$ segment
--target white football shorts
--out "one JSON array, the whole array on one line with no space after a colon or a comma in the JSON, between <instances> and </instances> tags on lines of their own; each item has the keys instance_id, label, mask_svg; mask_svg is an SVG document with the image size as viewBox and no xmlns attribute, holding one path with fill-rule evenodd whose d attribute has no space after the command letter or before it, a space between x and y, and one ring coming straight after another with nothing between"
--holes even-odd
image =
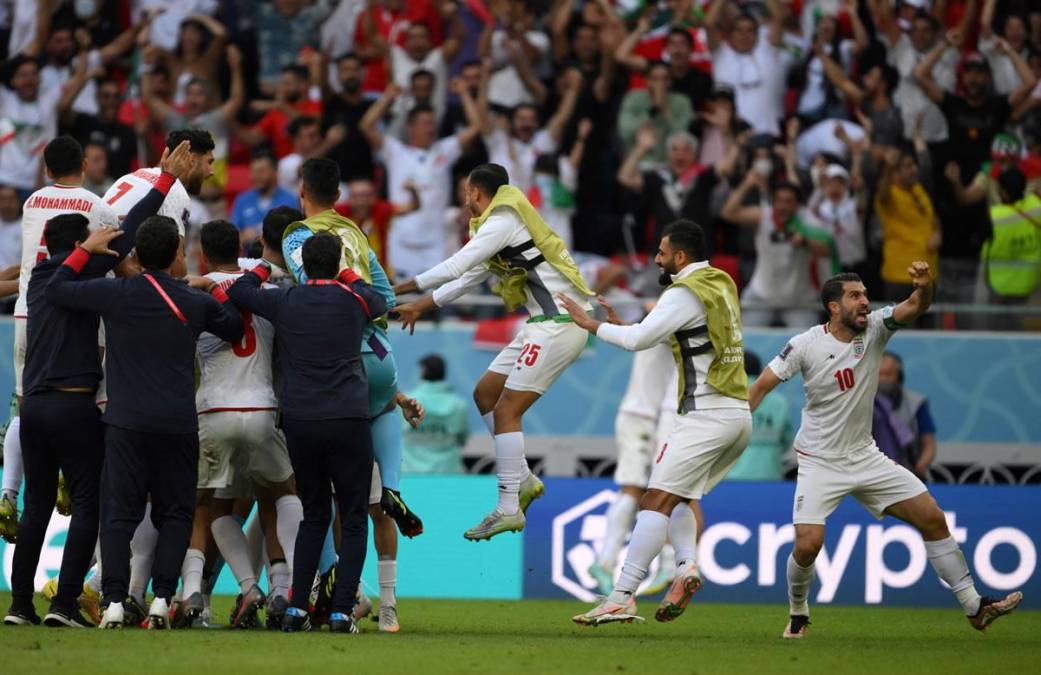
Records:
<instances>
[{"instance_id":1,"label":"white football shorts","mask_svg":"<svg viewBox=\"0 0 1041 675\"><path fill-rule=\"evenodd\" d=\"M747 409L726 408L720 409L697 410L678 416L666 442L658 451L648 484L648 489L656 489L688 499L700 499L717 485L729 471L745 449L752 434L752 417Z\"/></svg>"},{"instance_id":2,"label":"white football shorts","mask_svg":"<svg viewBox=\"0 0 1041 675\"><path fill-rule=\"evenodd\" d=\"M488 368L489 371L508 376L505 388L516 391L527 391L542 394L550 387L566 368L580 356L587 342L588 333L572 322L558 323L551 320L534 323L526 323L514 340L501 351Z\"/></svg>"}]
</instances>

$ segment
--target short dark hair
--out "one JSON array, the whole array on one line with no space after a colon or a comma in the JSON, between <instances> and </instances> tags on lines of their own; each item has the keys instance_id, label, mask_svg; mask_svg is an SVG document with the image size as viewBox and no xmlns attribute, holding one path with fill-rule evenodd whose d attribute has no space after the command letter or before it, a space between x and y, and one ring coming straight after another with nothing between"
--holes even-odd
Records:
<instances>
[{"instance_id":1,"label":"short dark hair","mask_svg":"<svg viewBox=\"0 0 1041 675\"><path fill-rule=\"evenodd\" d=\"M212 136L208 130L184 128L169 132L166 139L166 147L172 152L177 148L180 143L187 140L190 144L190 150L193 154L202 155L215 149L215 144Z\"/></svg>"},{"instance_id":2,"label":"short dark hair","mask_svg":"<svg viewBox=\"0 0 1041 675\"><path fill-rule=\"evenodd\" d=\"M757 354L747 349L744 352L744 366L746 374L750 376L757 376L761 374L762 370L761 360Z\"/></svg>"},{"instance_id":3,"label":"short dark hair","mask_svg":"<svg viewBox=\"0 0 1041 675\"><path fill-rule=\"evenodd\" d=\"M288 124L287 131L290 137L295 137L299 134L301 130L307 127L318 124L318 120L316 118L309 116L303 115L295 118Z\"/></svg>"},{"instance_id":4,"label":"short dark hair","mask_svg":"<svg viewBox=\"0 0 1041 675\"><path fill-rule=\"evenodd\" d=\"M538 107L531 103L523 102L519 103L512 108L510 112L510 119L513 120L520 111L525 109L529 109L533 111L538 118Z\"/></svg>"},{"instance_id":5,"label":"short dark hair","mask_svg":"<svg viewBox=\"0 0 1041 675\"><path fill-rule=\"evenodd\" d=\"M883 353L883 357L888 357L894 360L898 366L898 374L897 379L898 383L903 384L905 380L904 362L902 357L895 352L886 349Z\"/></svg>"},{"instance_id":6,"label":"short dark hair","mask_svg":"<svg viewBox=\"0 0 1041 675\"><path fill-rule=\"evenodd\" d=\"M152 269L162 270L169 267L176 257L180 242L180 238L177 226L173 219L167 216L155 215L148 218L139 226L134 242L138 259L142 267L147 270Z\"/></svg>"},{"instance_id":7,"label":"short dark hair","mask_svg":"<svg viewBox=\"0 0 1041 675\"><path fill-rule=\"evenodd\" d=\"M673 222L666 227L662 234L662 238L668 237L670 246L674 249L683 250L694 262L706 260L706 243L704 231L699 224L687 219L682 219Z\"/></svg>"},{"instance_id":8,"label":"short dark hair","mask_svg":"<svg viewBox=\"0 0 1041 675\"><path fill-rule=\"evenodd\" d=\"M689 47L694 48L694 42L692 37L688 30L681 28L677 27L670 30L667 37L677 36L681 36L687 43Z\"/></svg>"},{"instance_id":9,"label":"short dark hair","mask_svg":"<svg viewBox=\"0 0 1041 675\"><path fill-rule=\"evenodd\" d=\"M302 258L304 270L309 279L334 279L339 272L339 268L342 252L342 242L335 236L324 232L320 232L307 239L302 247Z\"/></svg>"},{"instance_id":10,"label":"short dark hair","mask_svg":"<svg viewBox=\"0 0 1041 675\"><path fill-rule=\"evenodd\" d=\"M305 216L301 211L288 206L280 206L268 211L263 220L262 231L263 240L272 247L281 248L281 244L286 228L292 223L304 220Z\"/></svg>"},{"instance_id":11,"label":"short dark hair","mask_svg":"<svg viewBox=\"0 0 1041 675\"><path fill-rule=\"evenodd\" d=\"M664 68L671 79L671 72L670 67L668 63L662 60L652 60L648 65L646 71L649 77L651 71L660 68Z\"/></svg>"},{"instance_id":12,"label":"short dark hair","mask_svg":"<svg viewBox=\"0 0 1041 675\"><path fill-rule=\"evenodd\" d=\"M348 51L335 59L337 65L344 61L348 60L352 60L357 62L364 67L364 61L356 53Z\"/></svg>"},{"instance_id":13,"label":"short dark hair","mask_svg":"<svg viewBox=\"0 0 1041 675\"><path fill-rule=\"evenodd\" d=\"M998 176L998 184L1008 197L1010 202L1017 202L1021 200L1026 192L1027 182L1023 173L1017 167L1009 167Z\"/></svg>"},{"instance_id":14,"label":"short dark hair","mask_svg":"<svg viewBox=\"0 0 1041 675\"><path fill-rule=\"evenodd\" d=\"M84 149L76 139L68 135L63 135L55 138L46 145L44 151L44 162L53 177L61 177L81 174L84 157Z\"/></svg>"},{"instance_id":15,"label":"short dark hair","mask_svg":"<svg viewBox=\"0 0 1041 675\"><path fill-rule=\"evenodd\" d=\"M272 165L272 166L277 168L278 161L269 149L265 148L261 148L251 153L250 162L261 161L266 161Z\"/></svg>"},{"instance_id":16,"label":"short dark hair","mask_svg":"<svg viewBox=\"0 0 1041 675\"><path fill-rule=\"evenodd\" d=\"M322 157L307 159L302 165L301 172L303 190L311 201L318 205L331 205L336 202L338 194L340 181L340 174L339 165L333 160Z\"/></svg>"},{"instance_id":17,"label":"short dark hair","mask_svg":"<svg viewBox=\"0 0 1041 675\"><path fill-rule=\"evenodd\" d=\"M471 171L468 177L470 184L480 190L486 195L493 198L501 186L509 184L509 177L507 171L503 166L492 163L485 163L478 166Z\"/></svg>"},{"instance_id":18,"label":"short dark hair","mask_svg":"<svg viewBox=\"0 0 1041 675\"><path fill-rule=\"evenodd\" d=\"M793 193L797 200L801 201L801 194L797 186L790 182L783 180L775 184L771 190L771 194L775 195L780 192L785 191L789 191Z\"/></svg>"},{"instance_id":19,"label":"short dark hair","mask_svg":"<svg viewBox=\"0 0 1041 675\"><path fill-rule=\"evenodd\" d=\"M752 23L758 27L759 23L755 16L747 11L741 11L738 15L734 17L733 22L735 24L740 21L748 21Z\"/></svg>"},{"instance_id":20,"label":"short dark hair","mask_svg":"<svg viewBox=\"0 0 1041 675\"><path fill-rule=\"evenodd\" d=\"M241 248L238 230L230 221L219 219L205 223L200 230L200 240L202 251L208 261L214 264L236 264Z\"/></svg>"},{"instance_id":21,"label":"short dark hair","mask_svg":"<svg viewBox=\"0 0 1041 675\"><path fill-rule=\"evenodd\" d=\"M410 76L410 82L414 82L417 78L418 79L422 77L428 77L432 79L430 80L436 81L436 77L434 73L427 69L419 68L414 71Z\"/></svg>"},{"instance_id":22,"label":"short dark hair","mask_svg":"<svg viewBox=\"0 0 1041 675\"><path fill-rule=\"evenodd\" d=\"M900 82L901 77L899 71L888 63L883 62L879 64L881 71L882 81L888 94L893 94Z\"/></svg>"},{"instance_id":23,"label":"short dark hair","mask_svg":"<svg viewBox=\"0 0 1041 675\"><path fill-rule=\"evenodd\" d=\"M434 111L433 107L427 104L417 104L410 109L407 114L406 121L407 124L411 125L420 114L429 113L434 115Z\"/></svg>"},{"instance_id":24,"label":"short dark hair","mask_svg":"<svg viewBox=\"0 0 1041 675\"><path fill-rule=\"evenodd\" d=\"M283 67L281 71L283 74L288 73L293 75L300 79L307 81L309 78L308 68L306 66L295 64L290 64Z\"/></svg>"},{"instance_id":25,"label":"short dark hair","mask_svg":"<svg viewBox=\"0 0 1041 675\"><path fill-rule=\"evenodd\" d=\"M820 296L823 307L826 313L830 314L829 303L835 301L839 301L843 295L844 291L844 284L853 282L858 283L863 283L861 277L855 273L841 273L826 280L822 286Z\"/></svg>"},{"instance_id":26,"label":"short dark hair","mask_svg":"<svg viewBox=\"0 0 1041 675\"><path fill-rule=\"evenodd\" d=\"M422 358L419 362L421 370L421 379L433 382L443 381L445 379L446 371L445 361L442 357L436 354L428 354Z\"/></svg>"},{"instance_id":27,"label":"short dark hair","mask_svg":"<svg viewBox=\"0 0 1041 675\"><path fill-rule=\"evenodd\" d=\"M49 219L45 226L44 236L49 254L53 256L75 249L77 242L84 242L89 234L89 220L81 213L64 213Z\"/></svg>"}]
</instances>

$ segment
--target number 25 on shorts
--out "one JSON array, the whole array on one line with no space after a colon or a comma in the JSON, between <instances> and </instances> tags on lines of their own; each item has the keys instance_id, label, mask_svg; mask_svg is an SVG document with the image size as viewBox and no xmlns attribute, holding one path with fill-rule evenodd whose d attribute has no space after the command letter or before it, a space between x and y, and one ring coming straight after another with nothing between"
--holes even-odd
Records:
<instances>
[{"instance_id":1,"label":"number 25 on shorts","mask_svg":"<svg viewBox=\"0 0 1041 675\"><path fill-rule=\"evenodd\" d=\"M538 358L541 349L541 345L530 343L526 343L523 347L517 361L517 364L524 365L529 367L534 366Z\"/></svg>"}]
</instances>

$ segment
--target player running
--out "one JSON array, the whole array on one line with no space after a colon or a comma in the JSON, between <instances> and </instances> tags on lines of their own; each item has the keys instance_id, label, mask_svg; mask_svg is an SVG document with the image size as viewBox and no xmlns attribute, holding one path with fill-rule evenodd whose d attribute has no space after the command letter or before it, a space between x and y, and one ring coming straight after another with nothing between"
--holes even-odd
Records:
<instances>
[{"instance_id":1,"label":"player running","mask_svg":"<svg viewBox=\"0 0 1041 675\"><path fill-rule=\"evenodd\" d=\"M934 290L929 264L914 261L908 271L914 290L908 299L897 305L870 312L867 290L857 274L840 274L825 282L820 297L830 320L791 339L750 388L750 403L753 410L777 384L801 373L807 402L802 412L802 422L794 443L799 465L793 512L796 542L786 564L791 617L781 637L788 639L803 639L810 623L808 597L814 578L814 562L823 544L826 519L850 493L878 519L891 515L910 524L922 534L929 560L939 577L948 584L975 629L984 631L995 619L1014 610L1023 598L1019 591L998 600L979 596L963 553L948 528L945 516L919 477L887 458L877 447L871 434L873 404L878 384L879 365L887 343L896 329L915 323L930 307Z\"/></svg>"},{"instance_id":2,"label":"player running","mask_svg":"<svg viewBox=\"0 0 1041 675\"><path fill-rule=\"evenodd\" d=\"M26 351L26 329L28 313L27 289L33 267L49 257L44 239L45 224L50 219L60 214L79 213L86 217L91 231L103 226L116 227L117 221L114 211L94 194L82 187L85 168L84 150L76 140L69 136L58 136L44 147L44 163L48 179L53 183L32 193L23 206L19 292L15 307L14 357L15 387L19 408L21 404L23 371ZM9 425L4 440L3 482L0 491L0 536L15 544L18 520L17 502L23 476L20 431L20 417L15 416Z\"/></svg>"},{"instance_id":3,"label":"player running","mask_svg":"<svg viewBox=\"0 0 1041 675\"><path fill-rule=\"evenodd\" d=\"M654 615L659 622L671 621L681 615L702 582L696 563L697 522L690 504L698 502L725 476L746 447L752 428L745 371L737 289L728 274L710 266L705 257L705 235L698 224L682 219L665 228L655 261L663 271L661 283L668 286L653 309L640 323L629 326L618 325L618 317L607 304L609 324L595 320L568 297L559 297L577 324L602 340L631 351L644 350L668 340L679 372L677 418L667 440L655 459L621 573L612 593L590 611L572 618L576 623L595 626L603 623L643 621L636 613L635 592L668 536L675 550L677 575Z\"/></svg>"},{"instance_id":4,"label":"player running","mask_svg":"<svg viewBox=\"0 0 1041 675\"><path fill-rule=\"evenodd\" d=\"M482 164L470 173L465 189L465 205L471 214L470 240L461 250L435 267L395 287L397 295L435 289L432 293L397 308L403 327L412 330L421 314L450 303L494 275L498 280L492 291L501 296L508 312L525 306L531 316L521 332L495 359L475 387L474 398L484 422L494 437L499 488L498 504L479 524L463 533L465 538L475 541L486 540L504 532L524 530L527 506L545 492L542 482L530 472L525 458L522 416L581 354L587 339L584 331L577 327L555 295L569 296L584 311L592 310L586 298L593 296L561 239L553 232L518 188L510 186L507 171L498 164Z\"/></svg>"}]
</instances>

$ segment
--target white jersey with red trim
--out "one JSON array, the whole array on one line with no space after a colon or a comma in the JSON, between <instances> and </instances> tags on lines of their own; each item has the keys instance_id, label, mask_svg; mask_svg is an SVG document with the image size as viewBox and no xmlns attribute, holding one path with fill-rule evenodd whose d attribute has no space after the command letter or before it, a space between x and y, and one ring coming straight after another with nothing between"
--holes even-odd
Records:
<instances>
[{"instance_id":1,"label":"white jersey with red trim","mask_svg":"<svg viewBox=\"0 0 1041 675\"><path fill-rule=\"evenodd\" d=\"M243 311L244 336L240 343L231 344L207 332L201 333L197 345L200 379L196 397L196 406L199 413L233 410L277 409L277 399L274 392L273 365L274 327L266 320ZM205 276L226 289L244 273L213 272Z\"/></svg>"},{"instance_id":2,"label":"white jersey with red trim","mask_svg":"<svg viewBox=\"0 0 1041 675\"><path fill-rule=\"evenodd\" d=\"M667 389L670 382L675 382L674 375L677 371L671 347L668 343L660 343L648 349L637 351L633 354L633 360L627 389L619 408L619 413L626 413L654 420L658 418L663 394ZM678 384L667 391L672 395L671 402L674 409Z\"/></svg>"},{"instance_id":3,"label":"white jersey with red trim","mask_svg":"<svg viewBox=\"0 0 1041 675\"><path fill-rule=\"evenodd\" d=\"M843 457L876 446L871 433L874 400L878 385L879 366L888 341L898 326L893 319L893 307L888 307L869 313L866 330L848 342L837 340L828 329L828 324L818 325L791 339L767 367L783 381L802 373L806 404L802 411L801 425L794 442L795 449L801 453L824 458Z\"/></svg>"},{"instance_id":4,"label":"white jersey with red trim","mask_svg":"<svg viewBox=\"0 0 1041 675\"><path fill-rule=\"evenodd\" d=\"M139 169L116 180L103 196L103 200L113 209L121 222L133 207L153 188L161 173L161 169L157 167ZM188 216L191 200L183 184L177 179L168 192L157 214L170 217L176 222L179 234L184 237L189 218Z\"/></svg>"},{"instance_id":5,"label":"white jersey with red trim","mask_svg":"<svg viewBox=\"0 0 1041 675\"><path fill-rule=\"evenodd\" d=\"M76 186L65 186L56 184L44 187L32 193L23 206L22 223L22 247L18 297L15 308L15 317L27 317L27 288L32 269L35 265L49 257L44 238L45 226L49 219L62 214L79 213L87 217L91 230L104 226L118 226L118 220L113 210L94 194L84 188Z\"/></svg>"}]
</instances>

